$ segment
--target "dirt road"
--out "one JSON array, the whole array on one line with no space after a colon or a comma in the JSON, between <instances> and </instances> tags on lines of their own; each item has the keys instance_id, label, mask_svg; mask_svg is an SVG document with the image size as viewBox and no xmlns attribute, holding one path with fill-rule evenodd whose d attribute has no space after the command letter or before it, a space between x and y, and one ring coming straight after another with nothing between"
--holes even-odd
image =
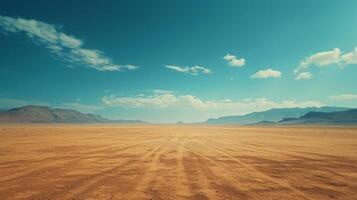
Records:
<instances>
[{"instance_id":1,"label":"dirt road","mask_svg":"<svg viewBox=\"0 0 357 200\"><path fill-rule=\"evenodd\" d=\"M0 125L0 200L15 199L56 199L60 200L75 199L223 199L357 199L357 128L289 128L285 127L273 128L233 127L191 126L126 126L92 125Z\"/></svg>"}]
</instances>

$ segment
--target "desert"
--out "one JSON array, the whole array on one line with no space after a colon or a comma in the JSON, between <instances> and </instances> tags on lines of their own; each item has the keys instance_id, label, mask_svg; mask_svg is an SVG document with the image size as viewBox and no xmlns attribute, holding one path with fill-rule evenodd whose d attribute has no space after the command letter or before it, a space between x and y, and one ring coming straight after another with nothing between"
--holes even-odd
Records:
<instances>
[{"instance_id":1,"label":"desert","mask_svg":"<svg viewBox=\"0 0 357 200\"><path fill-rule=\"evenodd\" d=\"M301 126L263 127L188 125L155 125L69 124L2 124L0 128L0 200L27 199L164 199L345 199L357 199L357 127L305 127Z\"/></svg>"},{"instance_id":2,"label":"desert","mask_svg":"<svg viewBox=\"0 0 357 200\"><path fill-rule=\"evenodd\" d=\"M116 0L39 0L35 1L15 0L0 0L0 200L357 200L357 26L357 0L303 0L295 1L273 0L232 0L224 1L158 0L154 1Z\"/></svg>"}]
</instances>

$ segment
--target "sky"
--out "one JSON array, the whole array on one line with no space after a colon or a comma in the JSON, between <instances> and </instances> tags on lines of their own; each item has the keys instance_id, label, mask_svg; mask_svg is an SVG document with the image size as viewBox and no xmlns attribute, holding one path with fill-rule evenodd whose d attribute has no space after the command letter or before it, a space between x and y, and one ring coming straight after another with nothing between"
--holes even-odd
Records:
<instances>
[{"instance_id":1,"label":"sky","mask_svg":"<svg viewBox=\"0 0 357 200\"><path fill-rule=\"evenodd\" d=\"M275 0L228 0L224 1L214 0L199 1L193 0L152 1L148 0L99 0L85 1L53 0L49 1L1 0L0 5L0 110L32 104L74 109L87 113L95 113L111 119L138 119L156 123L193 122L229 115L237 115L274 108L335 106L357 107L357 0L301 0L297 1Z\"/></svg>"}]
</instances>

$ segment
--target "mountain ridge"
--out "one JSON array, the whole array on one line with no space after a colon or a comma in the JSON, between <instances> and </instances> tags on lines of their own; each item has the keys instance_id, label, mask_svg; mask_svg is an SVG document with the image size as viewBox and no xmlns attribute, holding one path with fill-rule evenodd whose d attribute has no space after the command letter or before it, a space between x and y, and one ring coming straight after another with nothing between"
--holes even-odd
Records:
<instances>
[{"instance_id":1,"label":"mountain ridge","mask_svg":"<svg viewBox=\"0 0 357 200\"><path fill-rule=\"evenodd\" d=\"M339 107L325 106L323 107L318 107L296 108L275 108L264 111L258 112L254 112L243 115L239 115L227 116L222 117L213 119L209 119L203 123L210 124L234 124L245 125L252 124L264 121L267 122L278 122L286 118L297 118L302 116L312 111L321 112L327 112L342 111L352 109L345 107Z\"/></svg>"},{"instance_id":2,"label":"mountain ridge","mask_svg":"<svg viewBox=\"0 0 357 200\"><path fill-rule=\"evenodd\" d=\"M30 105L14 108L13 108L0 112L0 123L148 123L143 121L137 120L126 120L122 119L116 120L106 119L99 115L88 113L83 113L73 109L59 108L55 108L44 106Z\"/></svg>"},{"instance_id":3,"label":"mountain ridge","mask_svg":"<svg viewBox=\"0 0 357 200\"><path fill-rule=\"evenodd\" d=\"M350 109L350 110L331 112L327 113L321 112L310 112L298 118L287 118L280 121L275 124L281 125L285 125L308 124L317 124L338 125L357 125L357 109Z\"/></svg>"}]
</instances>

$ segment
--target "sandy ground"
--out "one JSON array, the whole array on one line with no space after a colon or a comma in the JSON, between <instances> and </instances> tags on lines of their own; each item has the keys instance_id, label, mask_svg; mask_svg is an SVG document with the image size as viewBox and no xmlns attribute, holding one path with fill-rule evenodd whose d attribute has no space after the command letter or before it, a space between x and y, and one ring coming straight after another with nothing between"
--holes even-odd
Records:
<instances>
[{"instance_id":1,"label":"sandy ground","mask_svg":"<svg viewBox=\"0 0 357 200\"><path fill-rule=\"evenodd\" d=\"M272 128L192 126L126 126L90 125L0 125L0 200L31 199L37 200L48 199L190 199L342 199L357 199L357 128L318 128L288 127Z\"/></svg>"}]
</instances>

